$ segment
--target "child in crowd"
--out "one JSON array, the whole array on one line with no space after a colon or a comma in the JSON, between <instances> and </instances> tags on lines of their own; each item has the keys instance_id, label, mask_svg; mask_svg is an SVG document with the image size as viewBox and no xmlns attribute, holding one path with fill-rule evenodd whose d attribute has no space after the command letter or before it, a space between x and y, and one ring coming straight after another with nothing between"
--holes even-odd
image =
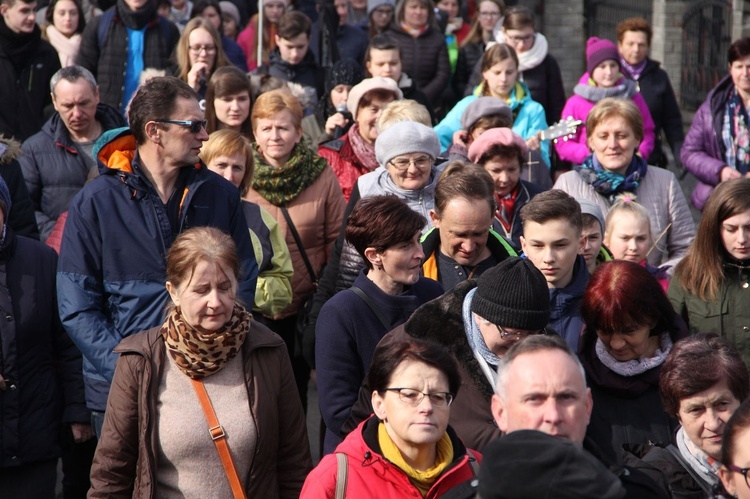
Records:
<instances>
[{"instance_id":1,"label":"child in crowd","mask_svg":"<svg viewBox=\"0 0 750 499\"><path fill-rule=\"evenodd\" d=\"M578 253L583 256L586 262L589 273L592 274L599 263L612 260L613 258L608 248L603 244L606 224L601 210L597 204L592 201L585 199L578 199L582 214L582 227L581 248Z\"/></svg>"}]
</instances>

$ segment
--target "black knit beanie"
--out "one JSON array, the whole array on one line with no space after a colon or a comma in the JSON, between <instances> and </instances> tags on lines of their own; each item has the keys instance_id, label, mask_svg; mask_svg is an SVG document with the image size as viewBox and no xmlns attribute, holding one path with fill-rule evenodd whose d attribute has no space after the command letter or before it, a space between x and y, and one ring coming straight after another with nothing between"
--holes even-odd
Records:
<instances>
[{"instance_id":1,"label":"black knit beanie","mask_svg":"<svg viewBox=\"0 0 750 499\"><path fill-rule=\"evenodd\" d=\"M548 286L544 276L529 260L517 257L509 257L486 272L478 279L478 286L471 304L471 310L481 317L499 326L529 331L542 329L548 325L550 318L550 302Z\"/></svg>"}]
</instances>

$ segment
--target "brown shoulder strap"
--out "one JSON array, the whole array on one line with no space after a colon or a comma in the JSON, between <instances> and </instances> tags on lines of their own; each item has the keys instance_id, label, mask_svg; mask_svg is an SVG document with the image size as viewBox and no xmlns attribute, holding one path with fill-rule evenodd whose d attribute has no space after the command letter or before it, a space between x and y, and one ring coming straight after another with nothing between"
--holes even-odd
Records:
<instances>
[{"instance_id":1,"label":"brown shoulder strap","mask_svg":"<svg viewBox=\"0 0 750 499\"><path fill-rule=\"evenodd\" d=\"M220 425L202 380L191 379L192 384L205 414L209 429L210 435L217 449L220 458L228 479L235 499L247 499L231 456L226 440L226 436L223 429Z\"/></svg>"}]
</instances>

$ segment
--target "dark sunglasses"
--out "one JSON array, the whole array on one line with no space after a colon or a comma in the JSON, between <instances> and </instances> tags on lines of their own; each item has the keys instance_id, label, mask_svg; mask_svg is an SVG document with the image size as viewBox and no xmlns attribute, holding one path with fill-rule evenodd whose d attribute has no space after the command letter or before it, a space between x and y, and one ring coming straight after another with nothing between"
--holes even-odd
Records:
<instances>
[{"instance_id":1,"label":"dark sunglasses","mask_svg":"<svg viewBox=\"0 0 750 499\"><path fill-rule=\"evenodd\" d=\"M197 134L201 132L207 125L207 120L179 120L159 119L155 119L153 122L162 123L174 124L189 128L190 133Z\"/></svg>"}]
</instances>

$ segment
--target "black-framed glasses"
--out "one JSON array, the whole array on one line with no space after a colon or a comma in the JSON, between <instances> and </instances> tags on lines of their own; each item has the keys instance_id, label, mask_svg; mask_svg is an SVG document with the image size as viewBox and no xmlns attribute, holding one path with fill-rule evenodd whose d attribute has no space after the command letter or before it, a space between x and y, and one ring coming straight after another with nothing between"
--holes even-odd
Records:
<instances>
[{"instance_id":1,"label":"black-framed glasses","mask_svg":"<svg viewBox=\"0 0 750 499\"><path fill-rule=\"evenodd\" d=\"M207 55L208 54L212 54L215 53L217 49L215 45L198 45L194 46L190 46L189 49L192 52L196 54L200 54L201 51L205 51Z\"/></svg>"},{"instance_id":2,"label":"black-framed glasses","mask_svg":"<svg viewBox=\"0 0 750 499\"><path fill-rule=\"evenodd\" d=\"M161 123L174 124L188 128L191 133L196 134L200 133L202 129L205 129L207 125L207 120L181 120L159 119L155 119L154 122Z\"/></svg>"},{"instance_id":3,"label":"black-framed glasses","mask_svg":"<svg viewBox=\"0 0 750 499\"><path fill-rule=\"evenodd\" d=\"M512 341L519 341L529 336L542 334L546 334L546 329L542 329L534 331L508 331L501 326L496 324L494 324L503 340Z\"/></svg>"},{"instance_id":4,"label":"black-framed glasses","mask_svg":"<svg viewBox=\"0 0 750 499\"><path fill-rule=\"evenodd\" d=\"M514 43L526 43L530 42L535 36L535 32L534 34L522 36L517 36L505 35L506 40L508 40Z\"/></svg>"},{"instance_id":5,"label":"black-framed glasses","mask_svg":"<svg viewBox=\"0 0 750 499\"><path fill-rule=\"evenodd\" d=\"M479 12L479 16L485 18L495 18L500 17L500 12Z\"/></svg>"},{"instance_id":6,"label":"black-framed glasses","mask_svg":"<svg viewBox=\"0 0 750 499\"><path fill-rule=\"evenodd\" d=\"M449 406L453 400L453 394L446 392L429 393L421 392L415 389L407 388L393 388L386 388L385 391L390 391L397 392L401 401L412 406L418 406L423 400L426 395L430 401L433 406Z\"/></svg>"},{"instance_id":7,"label":"black-framed glasses","mask_svg":"<svg viewBox=\"0 0 750 499\"><path fill-rule=\"evenodd\" d=\"M750 467L748 468L740 468L736 465L731 464L725 466L730 470L734 472L740 473L744 478L747 486L750 488L750 480L748 477L748 472L750 471Z\"/></svg>"},{"instance_id":8,"label":"black-framed glasses","mask_svg":"<svg viewBox=\"0 0 750 499\"><path fill-rule=\"evenodd\" d=\"M433 159L429 156L422 156L415 158L411 159L405 158L397 158L390 161L390 164L398 170L403 171L407 170L412 164L419 170L425 170L431 168L433 163Z\"/></svg>"}]
</instances>

